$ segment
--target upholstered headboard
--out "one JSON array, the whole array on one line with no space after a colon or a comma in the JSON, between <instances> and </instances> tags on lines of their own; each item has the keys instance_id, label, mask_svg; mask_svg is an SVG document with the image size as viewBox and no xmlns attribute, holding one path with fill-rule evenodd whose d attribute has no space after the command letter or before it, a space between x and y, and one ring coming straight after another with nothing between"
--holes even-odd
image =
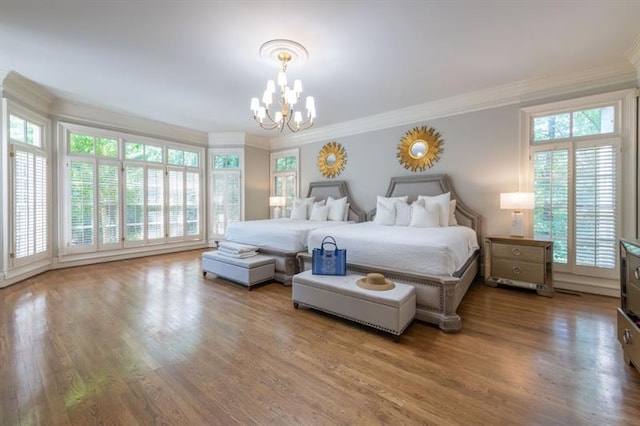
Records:
<instances>
[{"instance_id":1,"label":"upholstered headboard","mask_svg":"<svg viewBox=\"0 0 640 426\"><path fill-rule=\"evenodd\" d=\"M459 225L470 227L475 230L480 243L481 239L481 216L466 206L464 202L460 199L453 188L447 174L438 174L436 175L428 175L397 177L392 177L385 196L390 197L403 196L407 195L409 203L413 202L420 195L425 195L432 196L450 192L450 200L456 200L456 208L455 215ZM376 211L375 209L368 213L368 220L374 220Z\"/></svg>"},{"instance_id":2,"label":"upholstered headboard","mask_svg":"<svg viewBox=\"0 0 640 426\"><path fill-rule=\"evenodd\" d=\"M318 182L310 182L307 197L315 196L317 201L324 200L330 196L335 199L338 199L346 196L349 204L349 209L348 220L358 222L362 222L366 220L366 213L357 206L350 194L346 181L322 181Z\"/></svg>"}]
</instances>

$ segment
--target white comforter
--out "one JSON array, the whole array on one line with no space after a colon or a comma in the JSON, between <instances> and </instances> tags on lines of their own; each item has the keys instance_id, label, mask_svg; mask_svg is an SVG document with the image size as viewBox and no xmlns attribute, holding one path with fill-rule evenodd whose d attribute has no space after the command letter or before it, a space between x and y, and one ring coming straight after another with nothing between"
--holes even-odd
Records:
<instances>
[{"instance_id":1,"label":"white comforter","mask_svg":"<svg viewBox=\"0 0 640 426\"><path fill-rule=\"evenodd\" d=\"M308 252L312 254L313 248L320 247L322 239L328 235L335 237L339 249L347 249L347 262L380 267L427 275L440 275L451 276L461 268L478 247L477 236L473 229L463 226L435 227L427 228L403 226L390 226L378 225L372 222L364 222L346 226L317 229L309 233Z\"/></svg>"},{"instance_id":2,"label":"white comforter","mask_svg":"<svg viewBox=\"0 0 640 426\"><path fill-rule=\"evenodd\" d=\"M315 229L326 227L338 227L345 224L352 224L355 222L349 221L344 222L326 221L294 220L286 218L281 219L275 219L244 221L232 222L228 224L225 235L226 240L238 243L254 245L260 247L268 247L290 252L306 251L309 232Z\"/></svg>"}]
</instances>

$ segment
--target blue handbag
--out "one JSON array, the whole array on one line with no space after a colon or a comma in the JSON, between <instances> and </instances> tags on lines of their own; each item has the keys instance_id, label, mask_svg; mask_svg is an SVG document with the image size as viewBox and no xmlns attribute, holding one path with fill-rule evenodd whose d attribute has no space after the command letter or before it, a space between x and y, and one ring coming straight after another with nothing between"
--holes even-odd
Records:
<instances>
[{"instance_id":1,"label":"blue handbag","mask_svg":"<svg viewBox=\"0 0 640 426\"><path fill-rule=\"evenodd\" d=\"M326 236L322 241L320 248L314 248L312 254L312 275L346 275L346 249L339 249L334 238L331 236ZM325 245L333 246L333 249L325 249Z\"/></svg>"}]
</instances>

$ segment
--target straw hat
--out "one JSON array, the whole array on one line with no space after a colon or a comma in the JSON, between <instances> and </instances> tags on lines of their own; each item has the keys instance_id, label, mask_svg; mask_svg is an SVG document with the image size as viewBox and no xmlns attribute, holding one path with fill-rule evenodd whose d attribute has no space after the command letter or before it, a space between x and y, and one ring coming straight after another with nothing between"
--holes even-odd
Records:
<instances>
[{"instance_id":1,"label":"straw hat","mask_svg":"<svg viewBox=\"0 0 640 426\"><path fill-rule=\"evenodd\" d=\"M369 273L364 277L356 281L356 285L362 288L378 291L390 290L394 288L395 284L391 281L385 278L382 274L378 273Z\"/></svg>"}]
</instances>

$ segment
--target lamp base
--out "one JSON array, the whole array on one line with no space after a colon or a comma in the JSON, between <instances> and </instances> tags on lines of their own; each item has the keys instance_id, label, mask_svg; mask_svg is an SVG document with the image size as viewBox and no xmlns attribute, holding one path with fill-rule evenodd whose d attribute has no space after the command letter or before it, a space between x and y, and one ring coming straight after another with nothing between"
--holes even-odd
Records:
<instances>
[{"instance_id":1,"label":"lamp base","mask_svg":"<svg viewBox=\"0 0 640 426\"><path fill-rule=\"evenodd\" d=\"M279 219L281 215L281 207L274 207L274 219Z\"/></svg>"},{"instance_id":2,"label":"lamp base","mask_svg":"<svg viewBox=\"0 0 640 426\"><path fill-rule=\"evenodd\" d=\"M524 216L522 212L518 211L512 211L511 228L511 236L514 237L520 237L520 238L524 237Z\"/></svg>"}]
</instances>

